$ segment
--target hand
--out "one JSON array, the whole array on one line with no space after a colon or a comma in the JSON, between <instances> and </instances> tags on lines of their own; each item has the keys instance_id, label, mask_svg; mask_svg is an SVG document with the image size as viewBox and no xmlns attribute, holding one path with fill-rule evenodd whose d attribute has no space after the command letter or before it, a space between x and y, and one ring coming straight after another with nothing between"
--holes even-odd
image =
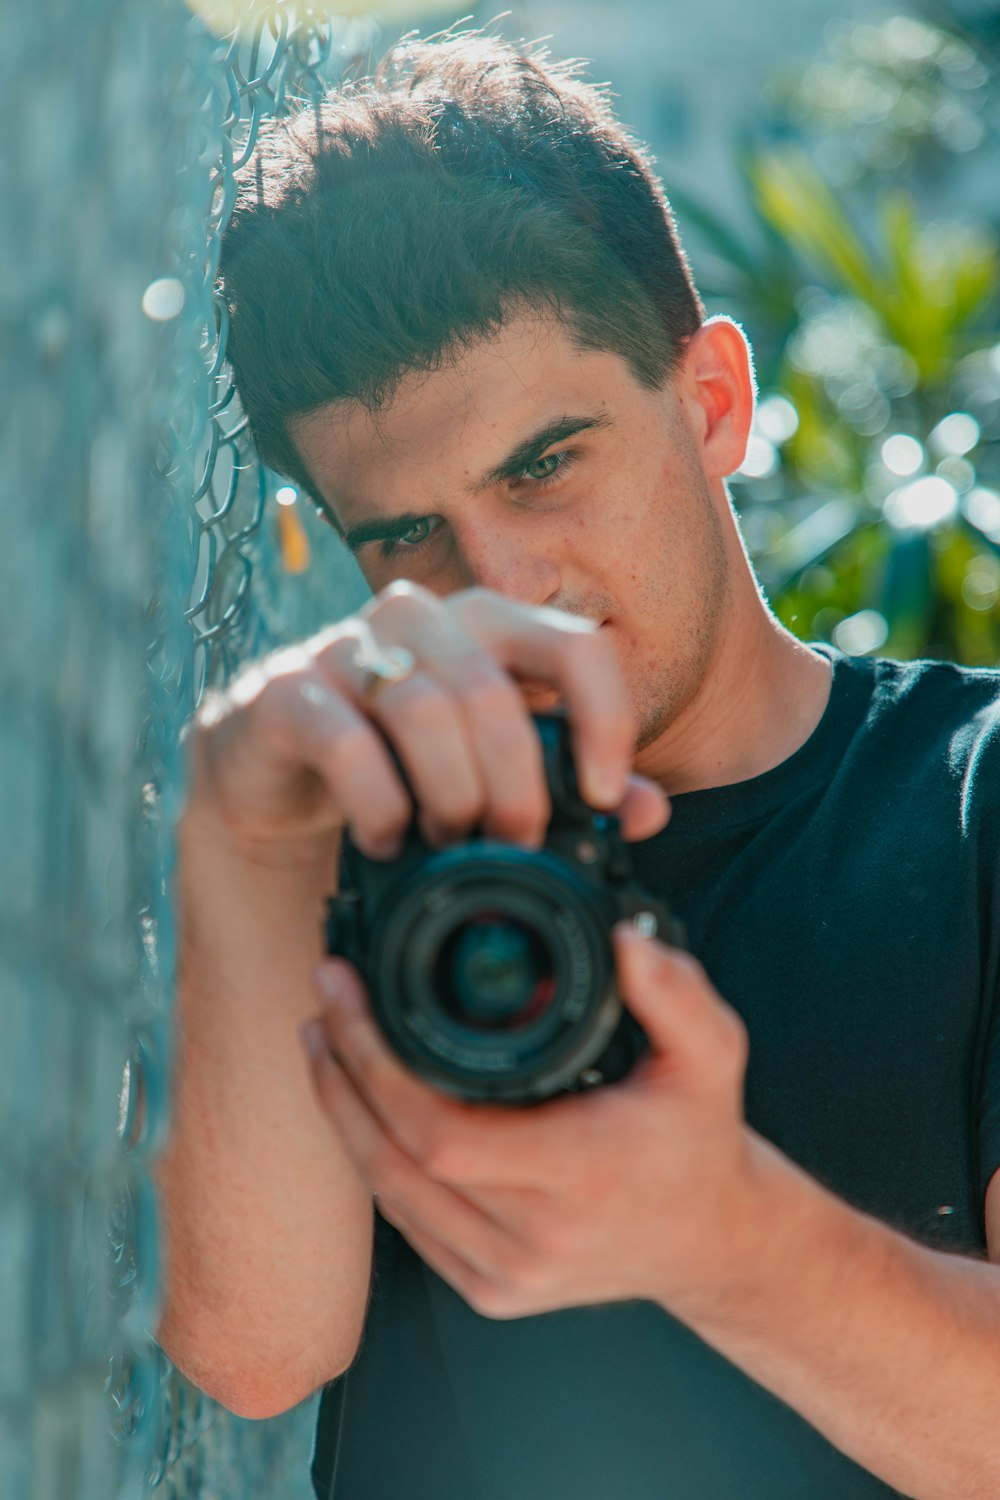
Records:
<instances>
[{"instance_id":1,"label":"hand","mask_svg":"<svg viewBox=\"0 0 1000 1500\"><path fill-rule=\"evenodd\" d=\"M650 1038L651 1053L623 1083L521 1109L463 1103L432 1090L394 1058L371 1017L360 976L343 960L328 960L315 973L325 1000L321 1017L304 1028L318 1098L381 1210L430 1266L486 1317L513 1318L569 1306L637 1298L658 1301L678 1314L724 1295L738 1275L754 1217L753 1161L756 1139L742 1121L742 1087L748 1047L743 1023L713 990L700 966L688 956L639 935L629 923L619 923L613 935L620 992Z\"/></svg>"},{"instance_id":2,"label":"hand","mask_svg":"<svg viewBox=\"0 0 1000 1500\"><path fill-rule=\"evenodd\" d=\"M211 694L190 725L190 807L209 813L238 852L263 863L312 858L331 847L345 823L363 852L384 858L396 851L413 814L412 802L386 748L387 738L398 752L417 801L421 831L432 845L459 839L481 824L485 835L535 848L541 845L550 814L540 744L515 677L546 681L565 699L582 795L595 807L618 810L627 839L647 838L664 825L669 811L662 790L644 778L629 775L635 729L615 648L593 623L557 610L521 604L486 590L472 588L443 599L405 581L391 585L356 613L309 640L248 667L224 692ZM404 644L417 660L415 674L381 691L375 703L364 699L361 653Z\"/></svg>"}]
</instances>

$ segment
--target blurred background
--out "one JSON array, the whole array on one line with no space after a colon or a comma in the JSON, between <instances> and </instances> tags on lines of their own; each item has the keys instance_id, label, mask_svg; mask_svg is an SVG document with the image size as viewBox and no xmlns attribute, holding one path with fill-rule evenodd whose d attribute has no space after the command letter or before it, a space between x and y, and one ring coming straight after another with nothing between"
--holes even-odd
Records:
<instances>
[{"instance_id":1,"label":"blurred background","mask_svg":"<svg viewBox=\"0 0 1000 1500\"><path fill-rule=\"evenodd\" d=\"M173 1371L154 1343L162 1273L153 1165L169 1127L174 995L173 830L186 789L179 731L205 692L253 657L348 613L367 593L356 567L295 487L258 466L228 374L226 312L213 295L220 235L232 206L233 169L252 156L261 118L305 104L346 72L367 68L402 31L433 32L463 19L452 9L400 0L300 4L280 0L39 0L4 10L0 54L0 454L4 532L0 555L0 1489L3 1500L306 1499L315 1402L262 1424L233 1419ZM737 318L755 347L761 399L746 462L731 486L758 572L781 618L803 638L832 641L848 654L932 655L985 666L1000 663L1000 7L996 0L920 0L878 8L851 0L702 0L698 8L662 0L528 0L501 16L483 5L464 18L514 39L548 37L554 55L588 59L587 76L610 85L620 116L653 151L709 310Z\"/></svg>"}]
</instances>

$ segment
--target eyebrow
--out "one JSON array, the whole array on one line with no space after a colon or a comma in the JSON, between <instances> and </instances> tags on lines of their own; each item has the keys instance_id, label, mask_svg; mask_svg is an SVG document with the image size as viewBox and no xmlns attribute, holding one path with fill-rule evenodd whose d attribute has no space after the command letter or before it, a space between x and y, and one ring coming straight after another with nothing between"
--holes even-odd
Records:
<instances>
[{"instance_id":1,"label":"eyebrow","mask_svg":"<svg viewBox=\"0 0 1000 1500\"><path fill-rule=\"evenodd\" d=\"M542 457L548 448L583 431L604 429L614 424L605 411L600 410L593 415L573 417L568 415L548 423L517 444L501 462L485 472L471 488L471 493L478 493L519 476L531 463ZM426 518L424 513L408 512L400 515L374 518L343 529L343 540L352 554L373 541L398 540L418 522Z\"/></svg>"},{"instance_id":2,"label":"eyebrow","mask_svg":"<svg viewBox=\"0 0 1000 1500\"><path fill-rule=\"evenodd\" d=\"M371 542L385 540L395 540L401 537L419 521L426 518L422 513L408 512L389 518L372 519L344 529L341 537L352 554Z\"/></svg>"}]
</instances>

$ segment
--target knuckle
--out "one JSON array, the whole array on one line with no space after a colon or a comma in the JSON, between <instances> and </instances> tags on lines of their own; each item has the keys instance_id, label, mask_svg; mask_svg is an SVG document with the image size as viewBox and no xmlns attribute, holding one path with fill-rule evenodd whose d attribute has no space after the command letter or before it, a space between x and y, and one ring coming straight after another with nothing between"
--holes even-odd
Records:
<instances>
[{"instance_id":1,"label":"knuckle","mask_svg":"<svg viewBox=\"0 0 1000 1500\"><path fill-rule=\"evenodd\" d=\"M253 739L260 748L274 755L291 756L297 748L299 737L297 724L292 714L287 679L271 679L261 689L259 695L252 700L243 711L242 725L248 737Z\"/></svg>"},{"instance_id":2,"label":"knuckle","mask_svg":"<svg viewBox=\"0 0 1000 1500\"><path fill-rule=\"evenodd\" d=\"M444 690L428 678L416 675L397 690L397 698L393 711L393 717L397 726L419 735L434 735L440 731L443 722L447 722L451 705Z\"/></svg>"},{"instance_id":3,"label":"knuckle","mask_svg":"<svg viewBox=\"0 0 1000 1500\"><path fill-rule=\"evenodd\" d=\"M497 722L498 726L510 724L525 732L518 721L524 721L525 715L521 698L512 680L501 672L485 671L481 670L461 689L461 701L466 711L482 718Z\"/></svg>"},{"instance_id":4,"label":"knuckle","mask_svg":"<svg viewBox=\"0 0 1000 1500\"><path fill-rule=\"evenodd\" d=\"M452 791L449 795L447 808L434 807L429 817L423 818L423 828L430 831L432 843L438 837L447 841L464 838L470 830L482 822L484 807L482 798L475 795L465 796Z\"/></svg>"},{"instance_id":5,"label":"knuckle","mask_svg":"<svg viewBox=\"0 0 1000 1500\"><path fill-rule=\"evenodd\" d=\"M499 597L496 592L482 585L475 585L450 596L446 606L450 612L463 618L467 615L474 617L487 611L491 614L495 613Z\"/></svg>"},{"instance_id":6,"label":"knuckle","mask_svg":"<svg viewBox=\"0 0 1000 1500\"><path fill-rule=\"evenodd\" d=\"M347 813L350 828L354 841L361 844L363 853L369 856L385 857L383 852L396 847L409 822L410 814L408 805L400 804L401 810L397 813L392 807L383 805L377 808L367 808L362 812L355 810Z\"/></svg>"},{"instance_id":7,"label":"knuckle","mask_svg":"<svg viewBox=\"0 0 1000 1500\"><path fill-rule=\"evenodd\" d=\"M424 587L409 580L399 579L385 586L363 607L361 614L365 619L381 628L391 628L394 622L406 623L440 608L440 602L437 597Z\"/></svg>"},{"instance_id":8,"label":"knuckle","mask_svg":"<svg viewBox=\"0 0 1000 1500\"><path fill-rule=\"evenodd\" d=\"M348 661L354 659L359 648L369 641L371 633L365 622L358 617L353 617L312 638L309 645L315 667L327 677L335 677Z\"/></svg>"},{"instance_id":9,"label":"knuckle","mask_svg":"<svg viewBox=\"0 0 1000 1500\"><path fill-rule=\"evenodd\" d=\"M535 1242L542 1258L547 1261L566 1263L576 1259L580 1250L581 1236L579 1226L573 1222L563 1217L551 1217L545 1219L537 1228L535 1235Z\"/></svg>"},{"instance_id":10,"label":"knuckle","mask_svg":"<svg viewBox=\"0 0 1000 1500\"><path fill-rule=\"evenodd\" d=\"M492 1269L496 1284L509 1293L517 1292L530 1294L542 1290L546 1278L544 1269L536 1255L529 1251L516 1246L506 1247L495 1256Z\"/></svg>"},{"instance_id":11,"label":"knuckle","mask_svg":"<svg viewBox=\"0 0 1000 1500\"><path fill-rule=\"evenodd\" d=\"M420 1165L429 1176L442 1182L453 1180L460 1175L459 1151L453 1137L434 1128L425 1128L416 1142L415 1153Z\"/></svg>"},{"instance_id":12,"label":"knuckle","mask_svg":"<svg viewBox=\"0 0 1000 1500\"><path fill-rule=\"evenodd\" d=\"M359 723L331 737L326 748L326 760L330 772L336 780L349 778L369 763L373 748L371 732Z\"/></svg>"},{"instance_id":13,"label":"knuckle","mask_svg":"<svg viewBox=\"0 0 1000 1500\"><path fill-rule=\"evenodd\" d=\"M548 820L544 803L525 803L520 801L514 805L496 804L490 813L487 823L487 830L490 836L504 842L516 843L523 839L532 840L544 834L544 828Z\"/></svg>"},{"instance_id":14,"label":"knuckle","mask_svg":"<svg viewBox=\"0 0 1000 1500\"><path fill-rule=\"evenodd\" d=\"M466 1300L476 1313L491 1320L508 1320L520 1315L521 1310L514 1292L506 1286L490 1282L478 1286L466 1294Z\"/></svg>"}]
</instances>

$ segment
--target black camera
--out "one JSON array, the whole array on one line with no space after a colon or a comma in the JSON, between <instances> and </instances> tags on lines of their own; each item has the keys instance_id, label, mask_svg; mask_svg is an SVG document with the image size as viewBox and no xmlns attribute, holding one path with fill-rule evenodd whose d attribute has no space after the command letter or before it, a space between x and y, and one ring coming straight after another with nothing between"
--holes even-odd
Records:
<instances>
[{"instance_id":1,"label":"black camera","mask_svg":"<svg viewBox=\"0 0 1000 1500\"><path fill-rule=\"evenodd\" d=\"M553 811L544 846L538 853L480 837L443 850L429 849L412 822L401 854L391 861L370 860L344 835L340 893L329 901L326 929L327 949L348 959L365 978L376 1019L393 1049L412 1070L442 1091L465 1099L525 1103L623 1078L646 1049L646 1036L617 996L610 929L620 918L633 918L645 932L680 946L683 931L666 906L634 884L628 850L616 816L594 812L579 795L566 720L557 714L535 715Z\"/></svg>"}]
</instances>

